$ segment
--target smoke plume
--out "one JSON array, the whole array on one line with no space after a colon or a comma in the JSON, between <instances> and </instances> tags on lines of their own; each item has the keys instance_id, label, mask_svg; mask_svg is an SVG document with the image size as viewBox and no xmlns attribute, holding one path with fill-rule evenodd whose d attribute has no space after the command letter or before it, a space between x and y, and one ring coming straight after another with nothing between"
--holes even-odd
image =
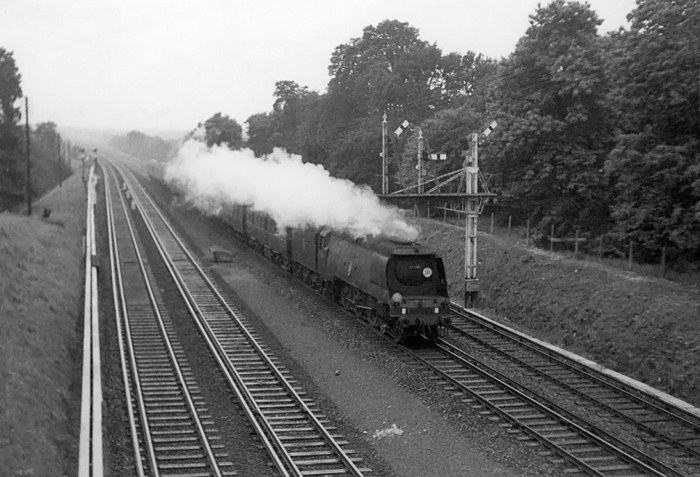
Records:
<instances>
[{"instance_id":1,"label":"smoke plume","mask_svg":"<svg viewBox=\"0 0 700 477\"><path fill-rule=\"evenodd\" d=\"M234 151L216 146L209 148L201 142L191 139L183 145L174 161L166 169L165 179L174 182L186 191L186 201L211 214L218 214L222 208L234 203L249 205L253 210L268 213L276 222L280 231L285 227L326 226L338 231L344 231L357 238L372 235L382 235L405 240L414 240L419 232L404 220L398 209L382 205L376 195L367 187L360 187L347 180L334 178L320 165L303 163L299 155L291 155L281 149L275 149L272 154L257 159L250 149Z\"/></svg>"}]
</instances>

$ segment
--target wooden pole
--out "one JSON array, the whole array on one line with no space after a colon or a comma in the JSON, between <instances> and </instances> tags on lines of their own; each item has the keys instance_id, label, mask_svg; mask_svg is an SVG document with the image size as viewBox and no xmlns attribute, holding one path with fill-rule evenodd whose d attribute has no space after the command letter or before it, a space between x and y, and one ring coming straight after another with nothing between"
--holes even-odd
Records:
<instances>
[{"instance_id":1,"label":"wooden pole","mask_svg":"<svg viewBox=\"0 0 700 477\"><path fill-rule=\"evenodd\" d=\"M31 193L31 173L30 150L30 141L29 118L28 97L25 97L25 122L26 144L26 191L27 213L28 216L31 216L32 212Z\"/></svg>"},{"instance_id":2,"label":"wooden pole","mask_svg":"<svg viewBox=\"0 0 700 477\"><path fill-rule=\"evenodd\" d=\"M578 227L576 231L575 244L575 257L578 258L579 248L579 230Z\"/></svg>"},{"instance_id":3,"label":"wooden pole","mask_svg":"<svg viewBox=\"0 0 700 477\"><path fill-rule=\"evenodd\" d=\"M550 251L553 251L553 247L554 229L554 225L551 226L550 241Z\"/></svg>"},{"instance_id":4,"label":"wooden pole","mask_svg":"<svg viewBox=\"0 0 700 477\"><path fill-rule=\"evenodd\" d=\"M508 227L508 238L512 237L511 236L511 228L512 216L509 216Z\"/></svg>"},{"instance_id":5,"label":"wooden pole","mask_svg":"<svg viewBox=\"0 0 700 477\"><path fill-rule=\"evenodd\" d=\"M493 235L494 231L494 214L492 211L491 215L490 228L490 234Z\"/></svg>"},{"instance_id":6,"label":"wooden pole","mask_svg":"<svg viewBox=\"0 0 700 477\"><path fill-rule=\"evenodd\" d=\"M629 246L629 258L628 269L631 270L632 270L633 260L633 243L630 239Z\"/></svg>"},{"instance_id":7,"label":"wooden pole","mask_svg":"<svg viewBox=\"0 0 700 477\"><path fill-rule=\"evenodd\" d=\"M602 259L603 255L603 237L605 237L601 234L600 238L599 249L599 258Z\"/></svg>"},{"instance_id":8,"label":"wooden pole","mask_svg":"<svg viewBox=\"0 0 700 477\"><path fill-rule=\"evenodd\" d=\"M666 247L665 244L662 248L661 263L662 273L662 277L666 277Z\"/></svg>"},{"instance_id":9,"label":"wooden pole","mask_svg":"<svg viewBox=\"0 0 700 477\"><path fill-rule=\"evenodd\" d=\"M526 230L526 246L529 246L530 228L530 219L527 219Z\"/></svg>"}]
</instances>

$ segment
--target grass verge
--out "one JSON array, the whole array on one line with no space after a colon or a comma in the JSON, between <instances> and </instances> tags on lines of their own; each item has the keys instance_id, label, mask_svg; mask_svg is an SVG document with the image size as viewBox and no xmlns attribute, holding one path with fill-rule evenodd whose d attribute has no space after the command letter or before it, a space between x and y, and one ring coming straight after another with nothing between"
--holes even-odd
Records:
<instances>
[{"instance_id":1,"label":"grass verge","mask_svg":"<svg viewBox=\"0 0 700 477\"><path fill-rule=\"evenodd\" d=\"M4 476L25 476L72 475L76 474L80 396L79 392L81 352L79 335L82 327L82 238L84 223L85 197L80 176L72 176L61 187L51 192L35 204L35 215L30 217L5 213L0 214L0 382L2 386L2 399L0 403L0 468ZM51 208L49 218L42 218L43 208Z\"/></svg>"}]
</instances>

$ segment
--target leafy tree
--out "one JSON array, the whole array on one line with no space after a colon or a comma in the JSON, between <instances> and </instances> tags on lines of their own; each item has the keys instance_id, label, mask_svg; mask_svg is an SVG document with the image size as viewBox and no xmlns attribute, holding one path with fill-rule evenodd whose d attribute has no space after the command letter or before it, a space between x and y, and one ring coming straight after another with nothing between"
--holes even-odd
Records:
<instances>
[{"instance_id":1,"label":"leafy tree","mask_svg":"<svg viewBox=\"0 0 700 477\"><path fill-rule=\"evenodd\" d=\"M269 154L274 147L281 147L292 153L312 153L313 148L304 146L304 137L311 140L308 134L310 125L317 124L315 120L318 108L320 97L317 92L310 92L306 86L301 87L294 81L285 80L275 83L273 110L269 113L261 113L250 116L246 121L248 128L248 140L247 145L254 151L256 155ZM303 130L307 131L302 135L302 126L306 121L307 125Z\"/></svg>"},{"instance_id":2,"label":"leafy tree","mask_svg":"<svg viewBox=\"0 0 700 477\"><path fill-rule=\"evenodd\" d=\"M469 100L478 100L485 96L487 87L486 80L493 77L497 71L497 62L480 54L469 51L464 56L454 52L442 57L438 71L438 76L435 81L435 87L439 89L443 100L443 104L456 107Z\"/></svg>"},{"instance_id":3,"label":"leafy tree","mask_svg":"<svg viewBox=\"0 0 700 477\"><path fill-rule=\"evenodd\" d=\"M244 144L242 137L242 128L236 120L232 119L227 115L222 115L220 112L215 114L204 122L206 144L210 147L213 145L220 145L227 142L229 148L233 150L242 148Z\"/></svg>"},{"instance_id":4,"label":"leafy tree","mask_svg":"<svg viewBox=\"0 0 700 477\"><path fill-rule=\"evenodd\" d=\"M630 14L631 26L629 31L621 31L610 38L608 67L614 86L610 101L617 113L616 122L619 132L615 147L606 165L607 175L616 192L613 213L619 231L653 251L667 245L692 254L698 250L700 231L700 180L698 173L700 158L700 77L700 36L696 30L700 20L700 3L696 0L637 0L638 7Z\"/></svg>"},{"instance_id":5,"label":"leafy tree","mask_svg":"<svg viewBox=\"0 0 700 477\"><path fill-rule=\"evenodd\" d=\"M379 155L381 148L381 131L370 127L366 126L354 129L341 137L333 152L331 161L328 165L328 170L333 176L347 178L358 184L365 184L375 189L381 189L381 159Z\"/></svg>"},{"instance_id":6,"label":"leafy tree","mask_svg":"<svg viewBox=\"0 0 700 477\"><path fill-rule=\"evenodd\" d=\"M23 186L25 178L19 160L20 129L18 124L21 117L19 107L15 106L18 99L22 97L22 91L20 86L21 76L16 66L12 53L0 47L0 199L4 198L10 201L21 200Z\"/></svg>"},{"instance_id":7,"label":"leafy tree","mask_svg":"<svg viewBox=\"0 0 700 477\"><path fill-rule=\"evenodd\" d=\"M621 137L616 148L612 151L607 167L609 173L615 177L615 188L617 200L613 209L613 217L617 220L619 230L649 251L659 252L662 247L668 245L695 256L700 248L700 155L695 141L679 146L663 144L652 145L648 134L635 134Z\"/></svg>"},{"instance_id":8,"label":"leafy tree","mask_svg":"<svg viewBox=\"0 0 700 477\"><path fill-rule=\"evenodd\" d=\"M246 120L248 137L247 146L259 157L266 154L270 154L273 150L274 144L272 136L272 119L270 114L266 113L259 113L251 116Z\"/></svg>"},{"instance_id":9,"label":"leafy tree","mask_svg":"<svg viewBox=\"0 0 700 477\"><path fill-rule=\"evenodd\" d=\"M220 111L208 119L203 123L198 123L197 127L185 136L185 140L198 137L199 131L203 131L203 139L209 147L226 143L229 149L234 150L244 147L245 143L242 135L243 131L241 126L235 119L231 119L228 115L223 115Z\"/></svg>"},{"instance_id":10,"label":"leafy tree","mask_svg":"<svg viewBox=\"0 0 700 477\"><path fill-rule=\"evenodd\" d=\"M608 213L602 169L606 155L612 144L612 133L608 120L605 98L608 87L605 77L602 39L596 35L601 21L588 5L571 1L555 0L547 6L538 8L525 35L518 43L515 51L503 64L493 91L499 111L500 134L492 141L495 160L484 165L487 171L494 174L497 189L502 195L501 199L519 219L530 216L544 228L553 222L563 234L577 225L592 231L608 226Z\"/></svg>"},{"instance_id":11,"label":"leafy tree","mask_svg":"<svg viewBox=\"0 0 700 477\"><path fill-rule=\"evenodd\" d=\"M288 79L275 84L272 112L253 115L246 121L248 128L248 145L258 155L270 152L273 147L282 147L291 152L301 154L306 161L322 164L335 175L380 188L381 172L381 130L382 114L387 110L391 131L408 116L414 125L430 117L439 109L448 105L458 106L473 99L485 84L484 79L495 71L496 65L492 60L470 52L464 55L453 54L443 57L437 47L419 39L417 29L395 20L387 20L375 26L365 27L362 36L336 47L331 58L328 93L321 95ZM395 153L400 155L406 141L399 141Z\"/></svg>"},{"instance_id":12,"label":"leafy tree","mask_svg":"<svg viewBox=\"0 0 700 477\"><path fill-rule=\"evenodd\" d=\"M275 146L284 148L290 152L299 153L298 131L305 114L305 110L313 105L318 99L318 94L314 92L309 92L306 86L300 87L295 81L277 81L274 96L276 99L273 105L273 112L271 116L271 125Z\"/></svg>"},{"instance_id":13,"label":"leafy tree","mask_svg":"<svg viewBox=\"0 0 700 477\"><path fill-rule=\"evenodd\" d=\"M37 196L43 194L72 173L69 163L61 159L61 154L65 153L60 134L58 133L56 124L52 122L45 122L37 125L31 133L32 185L32 195Z\"/></svg>"},{"instance_id":14,"label":"leafy tree","mask_svg":"<svg viewBox=\"0 0 700 477\"><path fill-rule=\"evenodd\" d=\"M365 27L362 37L353 39L348 43L340 45L333 51L329 73L331 77L328 88L328 97L332 114L342 122L366 116L374 111L392 109L399 115L411 114L414 119L422 119L428 116L440 99L439 90L433 86L439 79L441 52L437 47L419 39L418 30L409 24L387 19L376 26Z\"/></svg>"}]
</instances>

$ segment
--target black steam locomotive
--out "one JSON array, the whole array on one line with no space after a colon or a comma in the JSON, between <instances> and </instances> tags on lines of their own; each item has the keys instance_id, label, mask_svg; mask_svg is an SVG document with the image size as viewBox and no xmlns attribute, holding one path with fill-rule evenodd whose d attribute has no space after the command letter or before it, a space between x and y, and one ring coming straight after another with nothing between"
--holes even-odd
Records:
<instances>
[{"instance_id":1,"label":"black steam locomotive","mask_svg":"<svg viewBox=\"0 0 700 477\"><path fill-rule=\"evenodd\" d=\"M420 244L375 237L355 239L327 228L290 228L280 231L274 221L266 214L254 211L244 205L235 205L219 214L219 218L253 248L362 319L391 334L398 343L410 337L423 335L434 340L450 322L446 276L441 258Z\"/></svg>"},{"instance_id":2,"label":"black steam locomotive","mask_svg":"<svg viewBox=\"0 0 700 477\"><path fill-rule=\"evenodd\" d=\"M327 297L384 332L388 332L398 342L421 335L433 340L445 332L445 326L450 324L449 301L446 277L442 259L433 252L420 244L379 237L356 239L328 228L288 228L279 231L276 222L266 214L254 211L246 205L235 205L222 211L217 218L243 241ZM157 169L148 169L153 178L162 180Z\"/></svg>"}]
</instances>

